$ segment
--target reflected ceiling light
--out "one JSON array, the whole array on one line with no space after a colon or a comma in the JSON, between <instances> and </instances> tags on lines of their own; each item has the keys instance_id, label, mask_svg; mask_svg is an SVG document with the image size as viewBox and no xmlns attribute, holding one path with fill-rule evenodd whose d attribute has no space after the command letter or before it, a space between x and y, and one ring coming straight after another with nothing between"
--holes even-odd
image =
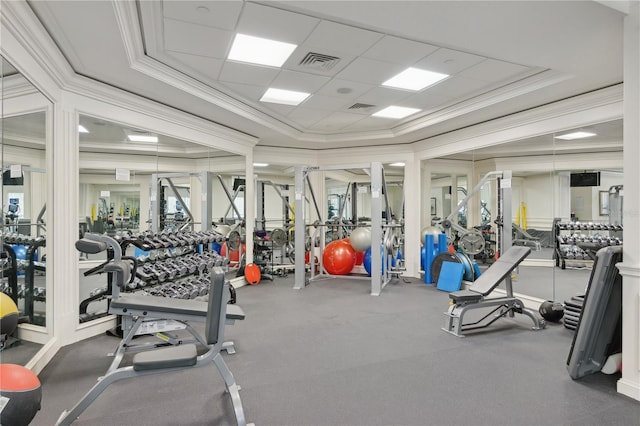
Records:
<instances>
[{"instance_id":1,"label":"reflected ceiling light","mask_svg":"<svg viewBox=\"0 0 640 426\"><path fill-rule=\"evenodd\" d=\"M399 167L404 167L405 165L405 163L403 162L394 162L396 163L391 163L390 166Z\"/></svg>"},{"instance_id":2,"label":"reflected ceiling light","mask_svg":"<svg viewBox=\"0 0 640 426\"><path fill-rule=\"evenodd\" d=\"M276 103L281 104L297 106L308 97L310 96L310 93L301 92L286 90L281 89L269 88L265 93L260 100L262 102Z\"/></svg>"},{"instance_id":3,"label":"reflected ceiling light","mask_svg":"<svg viewBox=\"0 0 640 426\"><path fill-rule=\"evenodd\" d=\"M390 106L383 109L371 115L375 117L391 118L400 119L421 111L420 109L404 107L396 106Z\"/></svg>"},{"instance_id":4,"label":"reflected ceiling light","mask_svg":"<svg viewBox=\"0 0 640 426\"><path fill-rule=\"evenodd\" d=\"M149 135L136 135L132 134L127 136L130 141L135 142L152 142L156 143L158 142L158 138L157 136Z\"/></svg>"},{"instance_id":5,"label":"reflected ceiling light","mask_svg":"<svg viewBox=\"0 0 640 426\"><path fill-rule=\"evenodd\" d=\"M415 91L419 91L436 83L450 76L449 75L426 70L411 67L381 84L385 86L403 89Z\"/></svg>"},{"instance_id":6,"label":"reflected ceiling light","mask_svg":"<svg viewBox=\"0 0 640 426\"><path fill-rule=\"evenodd\" d=\"M580 130L582 131L577 131L569 133L563 135L555 136L555 139L568 140L580 139L585 138L596 136L596 133L588 131L584 131Z\"/></svg>"},{"instance_id":7,"label":"reflected ceiling light","mask_svg":"<svg viewBox=\"0 0 640 426\"><path fill-rule=\"evenodd\" d=\"M256 167L266 167L270 165L267 163L253 163L253 166Z\"/></svg>"},{"instance_id":8,"label":"reflected ceiling light","mask_svg":"<svg viewBox=\"0 0 640 426\"><path fill-rule=\"evenodd\" d=\"M236 34L236 35L227 59L243 62L277 67L281 67L298 45L242 34Z\"/></svg>"},{"instance_id":9,"label":"reflected ceiling light","mask_svg":"<svg viewBox=\"0 0 640 426\"><path fill-rule=\"evenodd\" d=\"M78 132L81 133L91 133L82 125L78 125Z\"/></svg>"}]
</instances>

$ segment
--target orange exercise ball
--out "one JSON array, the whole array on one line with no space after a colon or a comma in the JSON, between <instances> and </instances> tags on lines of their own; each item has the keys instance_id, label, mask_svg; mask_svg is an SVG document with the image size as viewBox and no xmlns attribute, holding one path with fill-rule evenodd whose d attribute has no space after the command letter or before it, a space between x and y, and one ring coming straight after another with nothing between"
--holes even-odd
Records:
<instances>
[{"instance_id":1,"label":"orange exercise ball","mask_svg":"<svg viewBox=\"0 0 640 426\"><path fill-rule=\"evenodd\" d=\"M356 262L356 252L348 241L340 240L329 242L324 249L322 258L324 267L329 274L336 275L345 275L351 272Z\"/></svg>"}]
</instances>

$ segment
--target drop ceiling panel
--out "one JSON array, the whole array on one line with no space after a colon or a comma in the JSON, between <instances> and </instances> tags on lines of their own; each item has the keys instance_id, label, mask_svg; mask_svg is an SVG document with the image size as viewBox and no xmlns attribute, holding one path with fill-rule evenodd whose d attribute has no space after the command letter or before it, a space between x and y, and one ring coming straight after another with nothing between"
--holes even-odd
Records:
<instances>
[{"instance_id":1,"label":"drop ceiling panel","mask_svg":"<svg viewBox=\"0 0 640 426\"><path fill-rule=\"evenodd\" d=\"M465 99L471 96L477 95L481 91L488 86L486 82L479 80L456 76L457 77L452 77L426 89L424 93L430 93L436 95L459 99Z\"/></svg>"},{"instance_id":2,"label":"drop ceiling panel","mask_svg":"<svg viewBox=\"0 0 640 426\"><path fill-rule=\"evenodd\" d=\"M283 42L292 43L298 45L302 43L313 29L319 23L319 19L274 8L252 3L246 3L237 27L237 32L253 36L261 37Z\"/></svg>"},{"instance_id":3,"label":"drop ceiling panel","mask_svg":"<svg viewBox=\"0 0 640 426\"><path fill-rule=\"evenodd\" d=\"M402 106L418 108L425 110L430 110L439 106L445 105L453 101L452 97L434 93L430 90L426 90L410 96L402 100Z\"/></svg>"},{"instance_id":4,"label":"drop ceiling panel","mask_svg":"<svg viewBox=\"0 0 640 426\"><path fill-rule=\"evenodd\" d=\"M168 18L217 28L230 31L234 29L242 8L243 2L240 0L230 0L210 2L181 0L183 1L162 1L163 16Z\"/></svg>"},{"instance_id":5,"label":"drop ceiling panel","mask_svg":"<svg viewBox=\"0 0 640 426\"><path fill-rule=\"evenodd\" d=\"M234 33L200 25L197 25L170 19L164 19L164 41L166 50L218 58L225 58L229 47L234 35Z\"/></svg>"},{"instance_id":6,"label":"drop ceiling panel","mask_svg":"<svg viewBox=\"0 0 640 426\"><path fill-rule=\"evenodd\" d=\"M196 55L169 51L168 54L169 55L177 60L182 64L187 66L192 69L194 73L201 75L215 81L218 77L225 61L219 59Z\"/></svg>"},{"instance_id":7,"label":"drop ceiling panel","mask_svg":"<svg viewBox=\"0 0 640 426\"><path fill-rule=\"evenodd\" d=\"M358 82L334 78L317 91L317 94L323 95L340 97L350 99L354 99L367 92L373 88L374 86ZM338 90L342 92L348 92L346 93L340 93Z\"/></svg>"},{"instance_id":8,"label":"drop ceiling panel","mask_svg":"<svg viewBox=\"0 0 640 426\"><path fill-rule=\"evenodd\" d=\"M454 75L472 66L481 62L487 58L445 48L441 48L420 61L416 65L416 67L425 69L450 75Z\"/></svg>"},{"instance_id":9,"label":"drop ceiling panel","mask_svg":"<svg viewBox=\"0 0 640 426\"><path fill-rule=\"evenodd\" d=\"M326 96L316 94L304 101L303 105L308 108L316 109L321 110L328 110L330 111L345 108L349 106L353 103L351 99L339 98L338 97Z\"/></svg>"},{"instance_id":10,"label":"drop ceiling panel","mask_svg":"<svg viewBox=\"0 0 640 426\"><path fill-rule=\"evenodd\" d=\"M410 96L414 92L392 89L384 87L375 87L363 95L357 98L357 102L377 105L381 108L397 103Z\"/></svg>"},{"instance_id":11,"label":"drop ceiling panel","mask_svg":"<svg viewBox=\"0 0 640 426\"><path fill-rule=\"evenodd\" d=\"M491 59L488 59L460 73L460 76L481 80L487 82L495 82L507 79L523 73L529 70L530 68L524 66Z\"/></svg>"},{"instance_id":12,"label":"drop ceiling panel","mask_svg":"<svg viewBox=\"0 0 640 426\"><path fill-rule=\"evenodd\" d=\"M219 78L223 82L244 83L254 85L258 85L269 86L281 70L271 67L253 65L231 61L225 61Z\"/></svg>"},{"instance_id":13,"label":"drop ceiling panel","mask_svg":"<svg viewBox=\"0 0 640 426\"><path fill-rule=\"evenodd\" d=\"M241 83L222 82L222 85L230 89L230 93L234 93L239 95L245 99L252 101L257 103L262 96L263 96L265 92L265 88L263 86L259 86Z\"/></svg>"},{"instance_id":14,"label":"drop ceiling panel","mask_svg":"<svg viewBox=\"0 0 640 426\"><path fill-rule=\"evenodd\" d=\"M286 105L274 103L266 102L262 102L261 105L265 108L267 108L272 111L282 116L286 116L294 110L295 110L296 106Z\"/></svg>"},{"instance_id":15,"label":"drop ceiling panel","mask_svg":"<svg viewBox=\"0 0 640 426\"><path fill-rule=\"evenodd\" d=\"M314 124L314 125L310 127L312 130L325 131L336 131L341 129L362 119L363 118L361 115L355 114L335 112Z\"/></svg>"},{"instance_id":16,"label":"drop ceiling panel","mask_svg":"<svg viewBox=\"0 0 640 426\"><path fill-rule=\"evenodd\" d=\"M329 81L329 77L327 77L292 71L286 70L282 70L272 82L271 87L282 89L306 92L309 93L313 93Z\"/></svg>"},{"instance_id":17,"label":"drop ceiling panel","mask_svg":"<svg viewBox=\"0 0 640 426\"><path fill-rule=\"evenodd\" d=\"M438 49L438 47L414 41L391 36L387 35L382 38L378 42L361 56L371 59L388 62L396 63L400 65L411 66L419 60L432 53Z\"/></svg>"},{"instance_id":18,"label":"drop ceiling panel","mask_svg":"<svg viewBox=\"0 0 640 426\"><path fill-rule=\"evenodd\" d=\"M315 30L314 30L306 41L307 44L315 46L327 46L350 55L360 55L373 46L384 35L374 32L327 21L321 21Z\"/></svg>"},{"instance_id":19,"label":"drop ceiling panel","mask_svg":"<svg viewBox=\"0 0 640 426\"><path fill-rule=\"evenodd\" d=\"M375 86L379 86L385 81L407 68L402 65L363 58L358 58L337 75L341 79L356 81L371 84Z\"/></svg>"},{"instance_id":20,"label":"drop ceiling panel","mask_svg":"<svg viewBox=\"0 0 640 426\"><path fill-rule=\"evenodd\" d=\"M309 108L307 108L305 103L304 106L300 106L288 114L288 118L304 128L308 128L319 121L331 114L331 112Z\"/></svg>"}]
</instances>

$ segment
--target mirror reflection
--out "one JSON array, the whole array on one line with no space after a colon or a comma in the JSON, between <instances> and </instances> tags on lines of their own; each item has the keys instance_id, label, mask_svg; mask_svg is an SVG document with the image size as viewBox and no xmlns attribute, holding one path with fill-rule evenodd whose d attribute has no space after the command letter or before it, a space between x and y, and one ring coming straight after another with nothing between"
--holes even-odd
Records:
<instances>
[{"instance_id":1,"label":"mirror reflection","mask_svg":"<svg viewBox=\"0 0 640 426\"><path fill-rule=\"evenodd\" d=\"M184 289L203 272L189 263L194 255L215 250L218 256L228 232L223 235L214 230L222 223L239 224L245 219L242 186L232 187L241 180L245 165L243 157L164 135L142 127L109 121L98 117L79 115L80 163L80 183L78 213L80 238L87 232L110 235L119 241L125 257L135 258L139 266L124 291L163 293L163 295L184 296L177 288ZM97 254L79 253L80 265L79 321L83 323L107 317L108 301L114 290L103 273L102 267L109 253L104 252ZM163 271L166 262L172 262L171 271L187 271L180 276ZM227 191L237 191L235 195L227 196Z\"/></svg>"},{"instance_id":2,"label":"mirror reflection","mask_svg":"<svg viewBox=\"0 0 640 426\"><path fill-rule=\"evenodd\" d=\"M495 180L489 180L468 203L452 215L453 207L472 190L460 184L464 161L473 165L472 181L476 185L488 172L509 170L512 174L510 185L512 236L513 245L523 245L531 248L531 252L518 269L518 274L513 284L514 292L544 300L564 301L584 292L593 262L594 251L603 246L621 244L622 211L621 207L624 193L622 186L622 119L523 140L423 162L423 173L430 177L423 181L429 192L424 196L423 204L428 210L427 222L423 214L423 226L436 225L441 233L443 219L450 219L452 228L458 236L474 228L484 234L484 243L489 246L493 244L495 231L500 222L500 188ZM574 139L565 135L581 131L589 136L583 139ZM458 244L455 249L464 251L465 246ZM474 250L470 240L466 248ZM473 254L473 260L480 260L478 254Z\"/></svg>"},{"instance_id":3,"label":"mirror reflection","mask_svg":"<svg viewBox=\"0 0 640 426\"><path fill-rule=\"evenodd\" d=\"M46 338L48 292L46 269L46 237L47 226L46 203L47 186L46 167L47 108L51 103L6 60L2 59L1 72L2 102L2 210L1 214L2 264L0 287L2 294L2 318L1 345L3 362L26 364L37 352ZM26 333L22 330L40 331L35 334Z\"/></svg>"}]
</instances>

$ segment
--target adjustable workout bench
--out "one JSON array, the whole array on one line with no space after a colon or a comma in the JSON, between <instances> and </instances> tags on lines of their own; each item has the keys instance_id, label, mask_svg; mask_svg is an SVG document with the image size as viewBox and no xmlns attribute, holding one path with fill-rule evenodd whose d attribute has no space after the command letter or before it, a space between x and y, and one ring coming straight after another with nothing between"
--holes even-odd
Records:
<instances>
[{"instance_id":1,"label":"adjustable workout bench","mask_svg":"<svg viewBox=\"0 0 640 426\"><path fill-rule=\"evenodd\" d=\"M512 223L512 227L514 231L515 237L513 240L513 245L526 245L524 246L530 245L534 247L536 251L541 251L541 245L539 237L534 237L522 228Z\"/></svg>"},{"instance_id":2,"label":"adjustable workout bench","mask_svg":"<svg viewBox=\"0 0 640 426\"><path fill-rule=\"evenodd\" d=\"M205 334L202 340L208 348L207 352L202 355L198 356L195 344L185 344L161 348L156 350L139 353L133 356L133 366L121 367L109 372L99 380L87 394L69 411L64 411L58 420L57 425L69 425L112 383L121 379L175 371L208 365L213 362L224 380L227 390L230 394L235 413L236 421L239 426L245 426L246 422L239 392L240 387L236 383L234 377L224 361L220 352L224 338L229 283L225 282L224 271L216 266L211 272L211 285L208 302L201 302L193 301L187 302L197 306L203 303L208 306L205 325ZM127 298L115 301L123 311L131 310L141 311L143 315L147 313L145 309L156 309L163 304L157 298L167 302L166 298L151 296L142 296L150 303L144 304L142 298L132 305L127 305ZM172 316L189 315L187 305L168 307L178 300L171 299L166 305L169 311L173 308L174 312L165 312ZM199 307L193 311L200 312ZM153 311L154 315L161 313Z\"/></svg>"},{"instance_id":3,"label":"adjustable workout bench","mask_svg":"<svg viewBox=\"0 0 640 426\"><path fill-rule=\"evenodd\" d=\"M533 329L538 330L545 327L545 321L532 311L524 307L523 302L513 296L511 277L512 272L531 252L530 247L518 246L512 246L467 289L450 293L449 296L453 303L445 314L447 318L446 324L443 330L460 337L463 337L462 333L469 330L484 328L490 325L497 320L507 315L513 317L515 313L525 314L533 321ZM477 321L469 323L463 323L464 316L469 310L494 307L495 308ZM506 285L506 296L502 297L485 299L503 280Z\"/></svg>"},{"instance_id":4,"label":"adjustable workout bench","mask_svg":"<svg viewBox=\"0 0 640 426\"><path fill-rule=\"evenodd\" d=\"M105 250L109 247L113 252L113 260L104 266L104 271L112 275L112 298L109 308L109 314L119 315L121 320L122 338L116 350L113 354L114 358L106 374L117 369L126 353L148 350L166 346L198 342L206 346L206 341L188 322L205 322L207 315L207 303L203 301L186 300L173 298L155 297L144 295L119 292L125 286L132 274L130 265L122 260L122 253L120 245L113 239L107 236L87 233L84 237L76 242L77 249L82 252L95 254ZM237 320L244 320L245 314L241 307L236 304L227 306L226 313L226 324L231 325ZM151 342L135 344L130 344L137 335L154 334L160 338L160 342ZM179 339L167 333L175 330L187 330L194 338L189 340ZM222 344L222 349L231 354L236 352L233 342L229 341Z\"/></svg>"}]
</instances>

